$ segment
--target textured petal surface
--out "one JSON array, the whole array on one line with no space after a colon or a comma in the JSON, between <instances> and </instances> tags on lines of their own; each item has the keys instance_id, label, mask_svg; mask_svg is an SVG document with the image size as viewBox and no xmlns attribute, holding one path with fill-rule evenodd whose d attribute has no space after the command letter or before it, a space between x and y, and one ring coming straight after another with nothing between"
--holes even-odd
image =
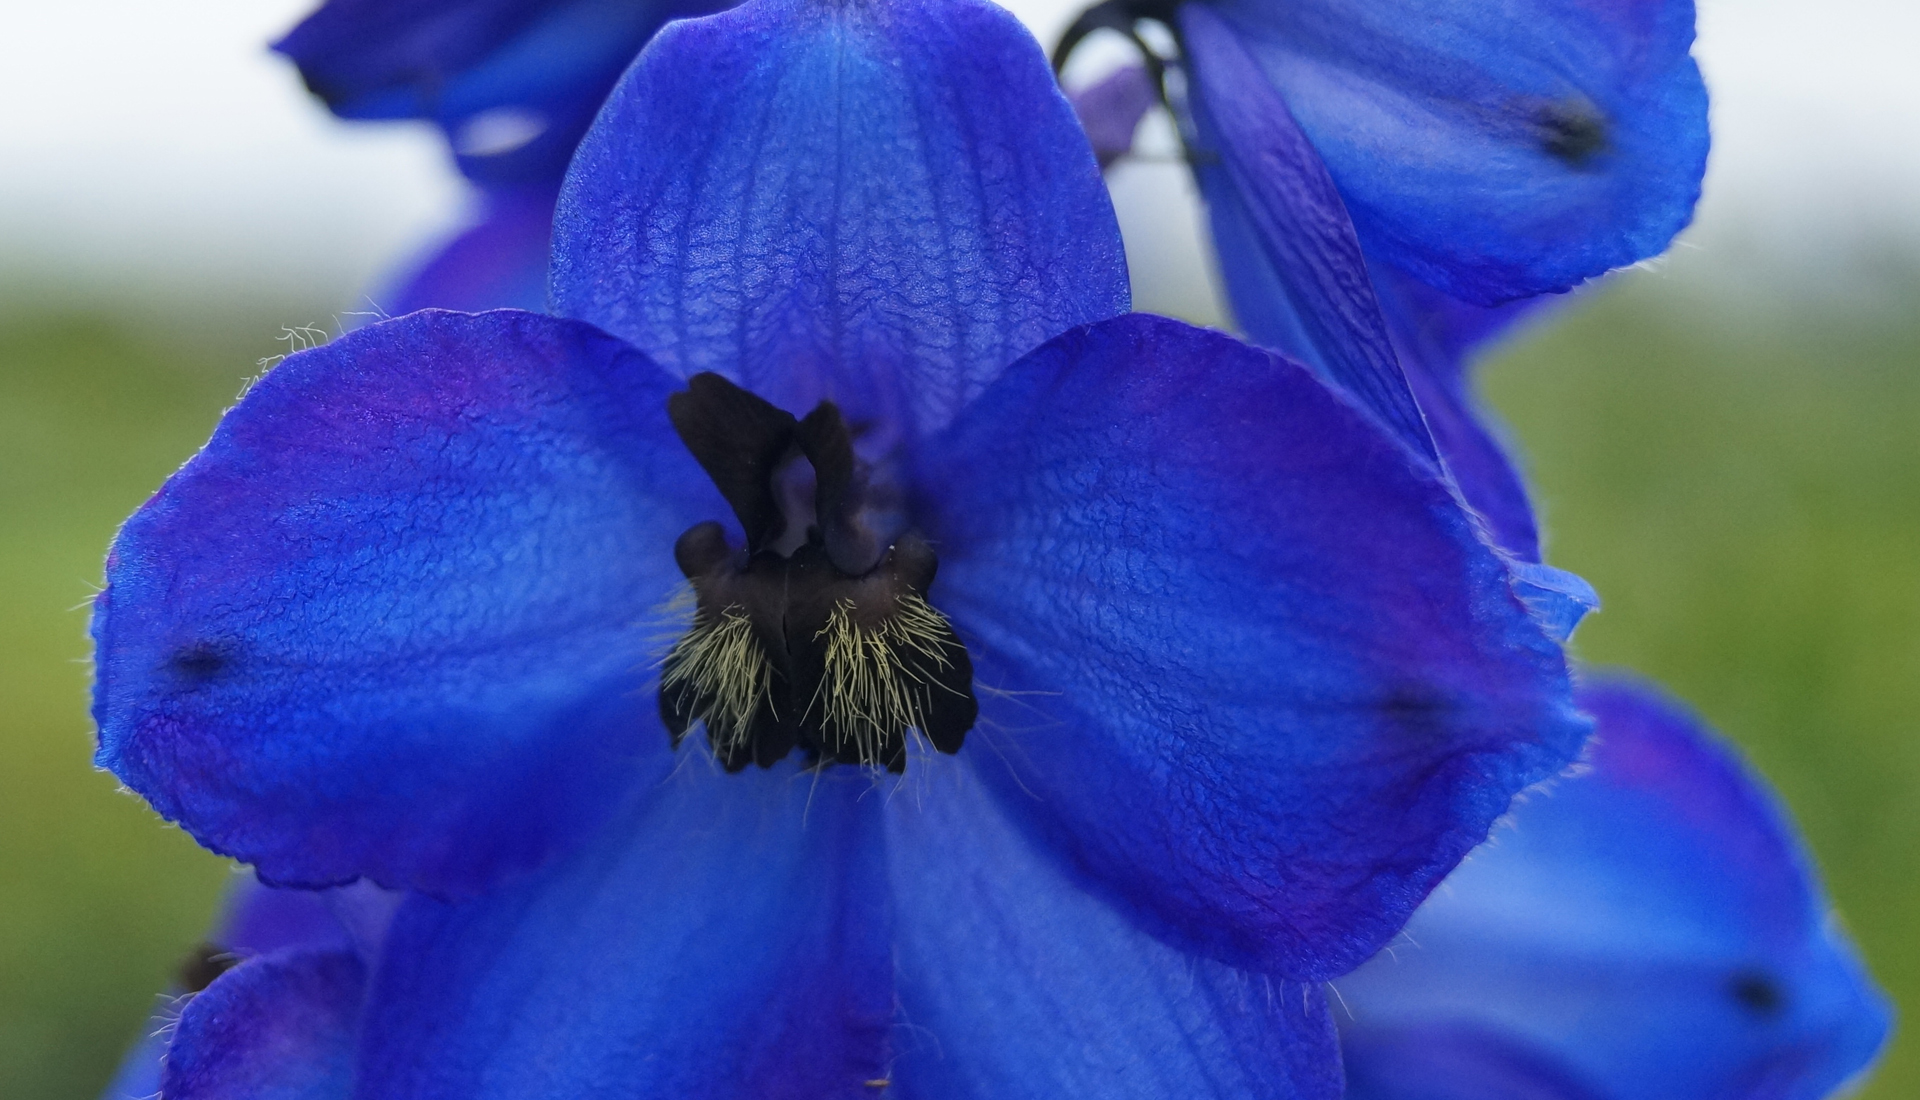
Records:
<instances>
[{"instance_id":1,"label":"textured petal surface","mask_svg":"<svg viewBox=\"0 0 1920 1100\"><path fill-rule=\"evenodd\" d=\"M1075 324L1117 315L1128 307L1128 284L1118 227L1090 148L1034 40L1009 14L981 0L902 0L888 4L758 0L721 16L675 24L650 46L616 91L570 170L555 228L553 299L556 311L603 326L677 371L718 371L785 408L802 409L831 396L856 420L878 418L931 431L1016 358Z\"/></svg>"},{"instance_id":2,"label":"textured petal surface","mask_svg":"<svg viewBox=\"0 0 1920 1100\"><path fill-rule=\"evenodd\" d=\"M888 1095L907 1100L1007 1100L1097 1097L1107 1100L1220 1097L1238 1100L1334 1100L1341 1095L1339 1053L1321 989L1230 969L1157 941L1086 889L1010 822L964 758L916 760L901 791L887 801L888 847L897 911L895 937L903 1029Z\"/></svg>"},{"instance_id":3,"label":"textured petal surface","mask_svg":"<svg viewBox=\"0 0 1920 1100\"><path fill-rule=\"evenodd\" d=\"M1692 0L1221 0L1207 0L1240 34L1325 160L1368 249L1456 296L1485 304L1559 288L1660 252L1688 220L1697 197L1708 144L1705 89L1689 52L1695 27ZM1204 70L1215 58L1196 49L1191 62Z\"/></svg>"},{"instance_id":4,"label":"textured petal surface","mask_svg":"<svg viewBox=\"0 0 1920 1100\"><path fill-rule=\"evenodd\" d=\"M558 182L574 148L615 81L651 35L669 18L718 9L723 3L689 0L329 0L274 46L298 65L309 88L341 116L358 119L424 118L440 123L452 140L463 170L480 181L498 183Z\"/></svg>"},{"instance_id":5,"label":"textured petal surface","mask_svg":"<svg viewBox=\"0 0 1920 1100\"><path fill-rule=\"evenodd\" d=\"M1324 165L1283 101L1227 24L1200 5L1188 5L1180 16L1188 48L1207 63L1195 66L1191 107L1203 150L1194 167L1208 204L1222 272L1237 321L1251 340L1305 362L1375 415L1418 453L1433 456L1434 447L1394 352L1353 224Z\"/></svg>"},{"instance_id":6,"label":"textured petal surface","mask_svg":"<svg viewBox=\"0 0 1920 1100\"><path fill-rule=\"evenodd\" d=\"M1568 779L1516 808L1514 828L1502 830L1438 890L1407 927L1412 941L1337 983L1353 1014L1354 1058L1376 1044L1410 1058L1420 1029L1443 1038L1468 1030L1502 1037L1608 1100L1818 1099L1868 1063L1888 1031L1888 1010L1820 896L1810 866L1781 809L1725 747L1673 703L1637 686L1615 684L1581 691L1580 701L1598 718L1591 773ZM1381 1092L1380 1100L1416 1100L1425 1092ZM1355 1064L1356 1080L1374 1072Z\"/></svg>"},{"instance_id":7,"label":"textured petal surface","mask_svg":"<svg viewBox=\"0 0 1920 1100\"><path fill-rule=\"evenodd\" d=\"M254 386L199 454L128 521L116 542L95 608L97 760L212 849L256 865L265 880L319 886L369 874L383 884L458 893L536 864L602 819L621 796L671 765L665 734L645 693L662 604L679 583L670 548L681 530L726 508L670 430L664 402L674 383L644 358L586 325L504 310L480 315L427 312L372 326L285 361Z\"/></svg>"},{"instance_id":8,"label":"textured petal surface","mask_svg":"<svg viewBox=\"0 0 1920 1100\"><path fill-rule=\"evenodd\" d=\"M767 1100L870 1100L869 1080L884 1078L894 1005L878 797L868 776L846 769L815 777L788 766L730 776L691 754L687 764L644 811L618 820L586 851L524 885L457 906L419 898L401 909L370 1004L359 1095L364 1100L523 1100L528 1097L657 1098Z\"/></svg>"},{"instance_id":9,"label":"textured petal surface","mask_svg":"<svg viewBox=\"0 0 1920 1100\"><path fill-rule=\"evenodd\" d=\"M476 312L499 308L513 308L539 312L546 308L551 231L558 186L502 190L486 195L479 219L437 251L391 293L381 297L377 303L394 317L430 307Z\"/></svg>"},{"instance_id":10,"label":"textured petal surface","mask_svg":"<svg viewBox=\"0 0 1920 1100\"><path fill-rule=\"evenodd\" d=\"M167 1100L347 1100L352 1087L355 1043L365 982L365 968L356 954L339 950L291 949L244 962L187 1003L168 1052L160 1090Z\"/></svg>"},{"instance_id":11,"label":"textured petal surface","mask_svg":"<svg viewBox=\"0 0 1920 1100\"><path fill-rule=\"evenodd\" d=\"M1587 731L1572 708L1564 662L1509 589L1506 572L1442 484L1368 418L1341 402L1303 368L1220 335L1138 314L1070 333L1021 362L935 444L923 483L943 566L932 594L972 651L983 712L967 751L1002 755L1005 767L982 766L1009 808L1156 933L1227 963L1301 981L1340 974L1373 953L1524 787L1561 769Z\"/></svg>"}]
</instances>

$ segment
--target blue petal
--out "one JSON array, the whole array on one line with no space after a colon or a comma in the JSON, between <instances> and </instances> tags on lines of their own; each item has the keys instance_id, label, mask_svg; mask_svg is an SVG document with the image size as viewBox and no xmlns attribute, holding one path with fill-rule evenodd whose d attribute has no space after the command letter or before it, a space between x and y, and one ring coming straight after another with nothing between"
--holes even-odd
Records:
<instances>
[{"instance_id":1,"label":"blue petal","mask_svg":"<svg viewBox=\"0 0 1920 1100\"><path fill-rule=\"evenodd\" d=\"M868 777L850 771L811 775L790 766L729 776L698 760L673 777L649 808L615 821L588 850L525 884L456 906L421 898L408 902L398 918L370 1001L359 1100L521 1100L531 1097L829 1100L874 1097L864 1082L885 1077L894 1001L877 798Z\"/></svg>"},{"instance_id":2,"label":"blue petal","mask_svg":"<svg viewBox=\"0 0 1920 1100\"><path fill-rule=\"evenodd\" d=\"M1540 541L1535 515L1523 479L1512 462L1513 446L1471 390L1471 360L1521 322L1539 317L1569 299L1548 294L1495 307L1475 306L1440 292L1385 264L1371 264L1379 299L1399 359L1448 469L1462 495L1487 524L1490 538L1506 552L1524 561L1540 561Z\"/></svg>"},{"instance_id":3,"label":"blue petal","mask_svg":"<svg viewBox=\"0 0 1920 1100\"><path fill-rule=\"evenodd\" d=\"M1675 704L1642 687L1616 684L1583 690L1579 699L1599 719L1590 771L1518 806L1515 825L1465 862L1407 927L1411 942L1339 983L1362 1044L1377 1032L1470 1030L1503 1037L1603 1096L1653 1100L1764 1096L1772 1100L1818 1100L1870 1061L1886 1036L1889 1011L1830 913L1785 813L1729 750ZM1412 1100L1424 1093L1381 1093L1382 1100ZM1373 1072L1356 1064L1356 1080Z\"/></svg>"},{"instance_id":4,"label":"blue petal","mask_svg":"<svg viewBox=\"0 0 1920 1100\"><path fill-rule=\"evenodd\" d=\"M1347 1100L1607 1100L1567 1074L1564 1069L1531 1050L1498 1037L1463 1029L1417 1029L1377 1031L1345 1036L1343 1046L1348 1068Z\"/></svg>"},{"instance_id":5,"label":"blue petal","mask_svg":"<svg viewBox=\"0 0 1920 1100\"><path fill-rule=\"evenodd\" d=\"M1128 308L1127 278L1118 227L1088 143L1030 34L1005 12L982 0L907 0L886 4L757 0L722 16L675 24L650 45L610 100L570 171L555 228L553 302L558 312L602 325L678 372L720 371L786 409L833 397L852 416L933 430L1019 356L1075 324L1113 316Z\"/></svg>"},{"instance_id":6,"label":"blue petal","mask_svg":"<svg viewBox=\"0 0 1920 1100\"><path fill-rule=\"evenodd\" d=\"M187 1003L167 1054L160 1092L169 1100L347 1100L352 1087L354 1054L365 975L363 963L352 952L318 949L291 949L244 962Z\"/></svg>"},{"instance_id":7,"label":"blue petal","mask_svg":"<svg viewBox=\"0 0 1920 1100\"><path fill-rule=\"evenodd\" d=\"M127 523L116 542L95 608L97 760L212 849L253 864L269 882L324 886L367 874L384 884L458 894L535 865L601 820L622 796L671 765L666 736L645 693L658 609L680 583L670 549L681 530L726 508L672 433L663 406L675 383L634 351L581 324L506 310L482 315L427 312L372 326L285 361L254 386L201 452Z\"/></svg>"},{"instance_id":8,"label":"blue petal","mask_svg":"<svg viewBox=\"0 0 1920 1100\"><path fill-rule=\"evenodd\" d=\"M1586 580L1570 572L1536 562L1510 561L1509 566L1514 594L1526 607L1543 632L1554 641L1564 644L1569 641L1580 622L1589 614L1600 608L1599 595Z\"/></svg>"},{"instance_id":9,"label":"blue petal","mask_svg":"<svg viewBox=\"0 0 1920 1100\"><path fill-rule=\"evenodd\" d=\"M223 912L203 949L216 953L208 960L196 954L191 963L239 960L296 947L349 950L354 944L321 892L268 888L249 875L234 880L223 906ZM102 1094L102 1100L152 1100L160 1092L162 1071L178 1013L173 1007L176 997L193 990L185 983L191 975L184 976L162 1000L162 1006L146 1023L145 1036L125 1055L113 1081Z\"/></svg>"},{"instance_id":10,"label":"blue petal","mask_svg":"<svg viewBox=\"0 0 1920 1100\"><path fill-rule=\"evenodd\" d=\"M931 598L950 614L974 657L983 715L967 752L1003 754L1007 768L985 768L1010 808L1158 935L1229 964L1303 981L1342 973L1373 953L1524 787L1558 771L1580 747L1587 726L1572 708L1564 660L1509 589L1507 572L1443 484L1375 425L1296 365L1228 338L1162 319L1135 315L1072 332L1022 361L932 446L925 478L942 567Z\"/></svg>"},{"instance_id":11,"label":"blue petal","mask_svg":"<svg viewBox=\"0 0 1920 1100\"><path fill-rule=\"evenodd\" d=\"M352 948L351 936L338 920L325 892L271 888L248 876L231 888L224 906L224 912L213 933L210 943L243 956L260 955L292 947Z\"/></svg>"},{"instance_id":12,"label":"blue petal","mask_svg":"<svg viewBox=\"0 0 1920 1100\"><path fill-rule=\"evenodd\" d=\"M1695 20L1691 0L1585 3L1550 0L1206 0L1236 29L1325 161L1368 250L1458 297L1485 304L1557 289L1660 252L1689 219L1698 196L1708 143L1705 89L1690 55ZM1190 61L1200 74L1217 60L1196 43Z\"/></svg>"},{"instance_id":13,"label":"blue petal","mask_svg":"<svg viewBox=\"0 0 1920 1100\"><path fill-rule=\"evenodd\" d=\"M964 761L925 760L924 776L888 802L888 851L897 910L895 938L901 1014L907 1023L888 1095L907 1100L1017 1100L1021 1098L1098 1097L1104 1100L1222 1097L1237 1100L1334 1100L1341 1095L1339 1054L1321 987L1280 981L1196 959L1146 934L1064 871L1016 828Z\"/></svg>"},{"instance_id":14,"label":"blue petal","mask_svg":"<svg viewBox=\"0 0 1920 1100\"><path fill-rule=\"evenodd\" d=\"M1194 66L1191 109L1202 149L1194 168L1208 203L1222 272L1238 323L1253 341L1299 359L1375 415L1417 452L1430 457L1436 453L1388 336L1361 248L1343 203L1316 151L1230 28L1202 6L1188 4L1180 14L1187 47L1207 63Z\"/></svg>"},{"instance_id":15,"label":"blue petal","mask_svg":"<svg viewBox=\"0 0 1920 1100\"><path fill-rule=\"evenodd\" d=\"M357 119L423 118L438 122L453 140L463 172L486 183L558 182L580 137L619 76L651 36L667 19L723 7L712 0L415 0L402 4L386 0L330 0L273 47L296 62L309 88L342 117Z\"/></svg>"},{"instance_id":16,"label":"blue petal","mask_svg":"<svg viewBox=\"0 0 1920 1100\"><path fill-rule=\"evenodd\" d=\"M379 305L396 316L431 307L475 312L499 308L514 308L537 312L545 310L552 224L558 186L497 190L486 195L480 219L441 248L393 292L380 298Z\"/></svg>"}]
</instances>

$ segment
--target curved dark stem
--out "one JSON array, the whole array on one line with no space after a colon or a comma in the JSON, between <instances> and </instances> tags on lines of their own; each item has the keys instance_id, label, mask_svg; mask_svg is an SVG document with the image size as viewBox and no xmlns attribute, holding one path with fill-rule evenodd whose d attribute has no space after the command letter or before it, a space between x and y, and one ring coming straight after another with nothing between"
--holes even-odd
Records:
<instances>
[{"instance_id":1,"label":"curved dark stem","mask_svg":"<svg viewBox=\"0 0 1920 1100\"><path fill-rule=\"evenodd\" d=\"M1073 53L1086 38L1098 30L1113 30L1127 37L1137 49L1162 105L1171 107L1165 84L1167 62L1138 33L1138 24L1144 20L1159 22L1179 41L1181 37L1176 16L1179 0L1105 0L1082 12L1063 33L1051 54L1052 67L1057 79Z\"/></svg>"}]
</instances>

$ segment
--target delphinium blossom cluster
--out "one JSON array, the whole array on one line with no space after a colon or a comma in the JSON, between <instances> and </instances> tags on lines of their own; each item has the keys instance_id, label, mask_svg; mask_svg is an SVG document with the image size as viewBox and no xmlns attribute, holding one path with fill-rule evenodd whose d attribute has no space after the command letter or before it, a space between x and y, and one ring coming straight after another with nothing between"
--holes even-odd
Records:
<instances>
[{"instance_id":1,"label":"delphinium blossom cluster","mask_svg":"<svg viewBox=\"0 0 1920 1100\"><path fill-rule=\"evenodd\" d=\"M94 614L99 762L204 845L253 869L156 1033L130 1057L111 1095L199 1098L1240 1097L1465 1100L1821 1097L1872 1060L1888 1013L1834 922L1784 814L1723 744L1648 685L1574 673L1563 647L1595 594L1544 562L1523 484L1471 399L1471 352L1537 297L1662 250L1692 211L1707 138L1688 4L1193 3L1096 7L1061 42L1158 21L1178 48L1069 101L1029 32L986 0L753 0L728 10L622 0L334 0L278 44L344 118L431 118L487 198L478 224L392 292L397 314L287 359L259 381L115 540ZM1100 173L1155 101L1180 120L1244 338L1131 311L1124 251Z\"/></svg>"}]
</instances>

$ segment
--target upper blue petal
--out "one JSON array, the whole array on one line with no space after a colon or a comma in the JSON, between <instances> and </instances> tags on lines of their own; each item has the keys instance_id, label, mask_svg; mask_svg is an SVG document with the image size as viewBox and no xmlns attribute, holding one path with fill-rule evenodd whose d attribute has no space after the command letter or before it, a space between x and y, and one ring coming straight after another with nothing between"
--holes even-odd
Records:
<instances>
[{"instance_id":1,"label":"upper blue petal","mask_svg":"<svg viewBox=\"0 0 1920 1100\"><path fill-rule=\"evenodd\" d=\"M667 19L722 7L720 0L330 0L275 44L275 49L297 63L309 88L342 117L361 119L425 118L439 123L452 139L463 171L485 183L558 182L577 143L612 86L643 45Z\"/></svg>"},{"instance_id":2,"label":"upper blue petal","mask_svg":"<svg viewBox=\"0 0 1920 1100\"><path fill-rule=\"evenodd\" d=\"M1391 343L1361 247L1341 198L1314 148L1232 30L1204 7L1189 4L1180 14L1187 47L1207 63L1194 66L1191 108L1203 155L1195 159L1195 171L1207 199L1218 256L1237 322L1252 340L1303 361L1375 415L1418 453L1433 456L1434 447Z\"/></svg>"},{"instance_id":3,"label":"upper blue petal","mask_svg":"<svg viewBox=\"0 0 1920 1100\"><path fill-rule=\"evenodd\" d=\"M1373 953L1524 787L1556 772L1576 753L1587 727L1573 710L1564 659L1509 589L1507 571L1433 472L1301 367L1228 338L1162 319L1134 315L1072 332L1023 360L932 445L920 484L943 566L930 598L950 615L973 655L983 712L967 752L999 754L1007 767L984 766L1010 809L1159 935L1234 965L1303 980L1340 974Z\"/></svg>"},{"instance_id":4,"label":"upper blue petal","mask_svg":"<svg viewBox=\"0 0 1920 1100\"><path fill-rule=\"evenodd\" d=\"M435 251L429 259L376 303L394 316L434 307L476 312L499 308L513 308L542 313L546 307L551 234L558 185L495 190L484 195L480 219Z\"/></svg>"},{"instance_id":5,"label":"upper blue petal","mask_svg":"<svg viewBox=\"0 0 1920 1100\"><path fill-rule=\"evenodd\" d=\"M897 909L895 938L901 1015L906 1022L888 1096L908 1100L1048 1100L1064 1097L1152 1100L1169 1097L1247 1100L1335 1100L1341 1095L1339 1055L1321 987L1237 971L1156 940L1088 890L1011 823L965 758L916 760L905 788L887 801L888 854Z\"/></svg>"},{"instance_id":6,"label":"upper blue petal","mask_svg":"<svg viewBox=\"0 0 1920 1100\"><path fill-rule=\"evenodd\" d=\"M364 963L350 951L294 947L244 962L191 999L180 1016L161 1077L161 1094L169 1100L347 1100L352 1087L355 1049L365 978Z\"/></svg>"},{"instance_id":7,"label":"upper blue petal","mask_svg":"<svg viewBox=\"0 0 1920 1100\"><path fill-rule=\"evenodd\" d=\"M1338 983L1353 1016L1351 1058L1362 1058L1380 1034L1405 1051L1429 1036L1474 1032L1496 1036L1609 1100L1698 1100L1707 1096L1818 1100L1868 1063L1886 1037L1890 1012L1831 915L1784 812L1727 748L1672 702L1638 686L1616 684L1583 690L1579 699L1598 719L1590 772L1565 781L1516 808L1515 822L1463 865L1408 924L1409 942ZM1383 1091L1367 1100L1417 1100L1422 1091ZM1355 1080L1376 1075L1370 1067L1354 1065Z\"/></svg>"},{"instance_id":8,"label":"upper blue petal","mask_svg":"<svg viewBox=\"0 0 1920 1100\"><path fill-rule=\"evenodd\" d=\"M787 409L835 398L853 417L933 431L1017 357L1071 326L1121 313L1130 299L1119 230L1090 148L1032 37L1009 14L981 0L900 0L895 3L759 0L722 15L674 24L650 45L613 95L570 170L556 224L552 296L556 311L601 325L681 373L717 370Z\"/></svg>"},{"instance_id":9,"label":"upper blue petal","mask_svg":"<svg viewBox=\"0 0 1920 1100\"><path fill-rule=\"evenodd\" d=\"M724 504L674 436L663 407L674 382L633 350L580 323L509 311L474 315L429 311L369 327L287 360L255 384L198 455L129 520L116 541L94 615L99 762L210 848L256 865L266 880L317 886L368 875L388 885L461 893L536 864L598 822L635 785L671 766L665 734L645 693L660 606L680 584L670 546L687 525L725 514Z\"/></svg>"},{"instance_id":10,"label":"upper blue petal","mask_svg":"<svg viewBox=\"0 0 1920 1100\"><path fill-rule=\"evenodd\" d=\"M647 808L617 819L585 851L527 883L457 906L417 897L401 909L370 997L357 1096L362 1100L520 1100L536 1097L654 1100L873 1100L865 1082L885 1078L894 1007L878 796L867 776L848 769L810 774L790 766L726 776L708 759L691 759Z\"/></svg>"},{"instance_id":11,"label":"upper blue petal","mask_svg":"<svg viewBox=\"0 0 1920 1100\"><path fill-rule=\"evenodd\" d=\"M1692 216L1707 153L1706 91L1689 52L1695 28L1692 0L1205 0L1235 27L1326 162L1368 249L1457 297L1488 304L1570 285L1658 253ZM1216 59L1196 47L1191 64L1201 72Z\"/></svg>"}]
</instances>

